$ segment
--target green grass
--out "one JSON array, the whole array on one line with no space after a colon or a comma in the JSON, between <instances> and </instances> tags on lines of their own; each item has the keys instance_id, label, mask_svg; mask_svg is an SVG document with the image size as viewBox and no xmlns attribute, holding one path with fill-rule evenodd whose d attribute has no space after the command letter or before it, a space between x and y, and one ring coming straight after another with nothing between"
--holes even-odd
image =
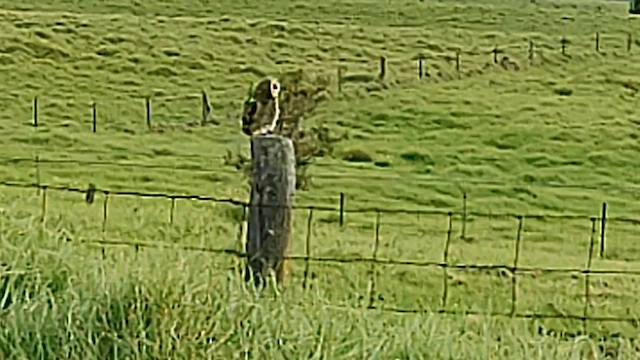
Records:
<instances>
[{"instance_id":1,"label":"green grass","mask_svg":"<svg viewBox=\"0 0 640 360\"><path fill-rule=\"evenodd\" d=\"M248 152L248 139L241 134L239 115L248 84L265 75L296 68L332 79L331 97L305 123L326 123L334 133L348 135L333 154L312 165L313 188L297 194L297 204L337 207L340 192L346 193L347 210L364 207L461 211L463 191L468 194L468 211L479 213L544 214L582 214L583 220L525 219L520 266L584 268L591 234L588 216L598 216L602 201L607 201L610 217L638 217L637 189L640 148L636 109L640 67L635 61L639 24L627 18L627 3L581 1L521 3L511 0L461 1L276 1L156 2L137 5L127 1L77 1L73 4L50 0L17 3L0 0L0 135L4 157L138 162L166 168L40 164L38 175L42 183L85 187L91 182L100 188L196 194L244 200L249 195L243 177L221 160L227 150ZM104 235L101 194L92 206L84 203L80 194L47 191L46 223L40 225L41 199L34 191L3 188L0 194L0 261L11 266L1 277L0 295L10 294L12 304L0 313L0 353L6 358L352 358L570 359L589 351L604 352L595 341L538 335L538 327L578 333L583 324L566 320L517 320L471 316L401 315L365 309L370 272L367 265L311 263L311 291L301 290L304 263L294 261L288 285L280 297L257 296L244 288L233 271L234 260L226 256L178 250L110 246L104 253L82 241L110 240L219 248L237 248L239 210L228 205L181 200L176 203L173 224L169 224L170 200L111 197ZM447 229L447 216L381 214L380 258L441 262ZM515 219L470 217L464 242L459 218L455 218L449 263L512 264L517 224ZM379 307L439 309L442 293L442 269L405 266L377 266L376 303ZM550 314L583 314L584 279L579 275L536 272L518 275L518 312ZM372 256L375 214L347 213L346 226L340 229L335 212L315 212L311 243L314 257ZM511 307L511 277L500 271L449 270L448 309L505 312ZM592 276L590 316L637 316L638 278L617 276ZM637 226L611 221L607 231L607 257L594 259L593 268L640 270ZM617 351L637 351L629 338L638 332L632 323L589 323L589 331L596 336L619 333L625 337ZM34 164L0 161L0 179L27 182L37 179ZM292 255L305 255L306 211L297 211ZM199 127L201 88L209 92L217 125ZM513 71L494 66L491 51L496 45L522 69ZM384 85L376 84L379 56L387 57L388 70ZM144 96L151 96L153 131L146 129ZM429 79L417 79L417 59L424 56ZM91 102L97 103L98 133L91 133ZM37 95L39 128L32 128L32 101ZM527 61L528 40L533 39L536 52L532 66ZM337 90L337 67L346 68L341 94ZM600 32L601 53L594 52L594 32ZM461 75L455 72L455 52L461 51ZM560 53L560 37L570 39L565 56ZM626 50L627 32L634 34L631 55ZM581 187L548 187L548 183L586 185ZM167 170L175 166L199 171Z\"/></svg>"}]
</instances>

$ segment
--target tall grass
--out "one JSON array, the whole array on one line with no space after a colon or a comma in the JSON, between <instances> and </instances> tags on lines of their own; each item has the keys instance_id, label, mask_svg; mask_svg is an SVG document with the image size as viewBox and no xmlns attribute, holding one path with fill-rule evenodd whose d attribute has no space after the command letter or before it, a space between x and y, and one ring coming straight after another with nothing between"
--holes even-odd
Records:
<instances>
[{"instance_id":1,"label":"tall grass","mask_svg":"<svg viewBox=\"0 0 640 360\"><path fill-rule=\"evenodd\" d=\"M626 4L594 1L459 1L289 0L249 3L235 0L197 2L182 0L135 3L125 0L63 2L59 0L0 1L0 134L3 156L124 160L164 165L165 169L39 165L40 169L8 162L0 164L1 180L84 186L247 198L246 184L233 169L220 161L227 149L248 151L247 138L241 134L238 113L248 85L264 75L295 68L332 78L332 96L304 123L328 125L333 133L346 135L332 154L311 167L312 188L296 195L299 204L336 206L339 192L347 195L346 225L338 229L335 213L316 214L312 233L313 253L319 256L370 255L373 217L347 212L356 207L460 209L462 192L467 192L469 211L509 213L578 213L593 217L607 200L610 217L636 217L640 209L636 192L603 185L635 187L640 164L636 112L638 62L633 61L639 42L626 51L627 31L637 38L639 25L626 14ZM335 359L593 359L604 354L637 357L636 324L589 324L595 335L622 334L617 340L551 335L542 329L580 329L579 321L525 321L478 316L402 315L362 308L369 270L358 266L313 264L313 288L303 291L298 263L282 293L257 293L241 282L234 259L191 251L84 246L79 240L105 238L232 247L236 242L238 212L219 205L177 201L174 222L168 225L168 201L110 197L106 233L101 232L101 194L91 207L74 194L49 194L46 222L39 222L41 198L31 193L0 190L0 359L96 358ZM551 267L584 267L589 236L589 222L525 219L521 265ZM440 261L446 225L442 217L382 216L380 257ZM378 302L383 306L438 308L441 294L441 271L400 267L378 267ZM580 276L535 274L518 278L520 311L579 314L583 307L583 280ZM470 218L465 239L453 240L449 261L463 263L512 263L515 222ZM450 306L486 311L509 307L510 279L495 272L451 272ZM630 278L593 276L591 313L607 316L635 315L640 282ZM607 229L607 257L594 259L594 269L633 269L638 267L637 225L611 223ZM201 117L199 94L203 87L209 93L218 126L195 127L185 125ZM472 185L462 180L438 183L420 180L431 175L447 179L502 180L515 186ZM517 71L494 66L490 50L497 46L521 68ZM384 84L372 83L380 56L387 56L388 70ZM146 129L143 97L151 94L153 131ZM549 182L589 184L590 188L558 189L538 185ZM31 127L33 96L39 96L39 128ZM416 59L422 55L429 78L417 80ZM98 133L91 133L91 102L97 102ZM344 66L346 81L338 94L335 77L338 66ZM297 216L295 239L304 239L304 217ZM165 170L177 164L207 171L181 172ZM457 50L463 51L459 77L452 59ZM534 63L528 65L528 40L535 42ZM601 52L593 51L594 31L601 33ZM570 39L566 56L560 55L560 37ZM293 251L302 254L302 240L294 240Z\"/></svg>"},{"instance_id":2,"label":"tall grass","mask_svg":"<svg viewBox=\"0 0 640 360\"><path fill-rule=\"evenodd\" d=\"M539 327L535 322L474 316L447 316L436 314L399 315L348 304L339 306L327 302L326 294L317 288L304 291L292 281L279 292L268 289L259 292L245 283L229 261L219 256L168 250L143 250L139 252L126 248L99 249L60 241L34 217L20 220L3 216L0 227L1 260L0 289L2 309L0 315L0 353L4 359L121 359L125 358L164 359L224 358L229 359L289 359L293 358L334 359L370 358L389 359L573 359L589 358L607 351L630 355L634 350L632 341L623 339L601 342L584 337L568 338L538 335Z\"/></svg>"}]
</instances>

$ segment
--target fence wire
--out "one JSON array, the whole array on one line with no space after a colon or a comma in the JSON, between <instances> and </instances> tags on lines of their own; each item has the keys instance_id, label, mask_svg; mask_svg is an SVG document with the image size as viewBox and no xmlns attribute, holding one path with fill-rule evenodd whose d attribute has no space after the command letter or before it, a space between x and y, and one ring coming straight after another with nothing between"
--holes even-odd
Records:
<instances>
[{"instance_id":1,"label":"fence wire","mask_svg":"<svg viewBox=\"0 0 640 360\"><path fill-rule=\"evenodd\" d=\"M304 255L289 255L284 257L291 261L303 261L305 265L304 279L303 284L307 284L310 276L308 271L310 263L365 264L370 265L369 300L368 308L398 313L412 313L433 312L445 314L476 314L528 319L561 319L582 321L585 334L588 329L588 322L622 322L631 324L634 328L638 328L639 318L632 316L594 316L589 313L592 295L589 280L591 275L613 275L633 277L640 277L640 270L624 269L592 269L592 265L597 237L597 224L598 218L583 216L581 218L590 220L591 226L589 250L585 267L546 267L522 266L518 264L522 224L530 215L514 215L518 222L518 229L513 264L477 264L451 263L447 256L452 233L452 220L455 213L451 211L430 210L426 213L437 215L446 215L449 219L443 261L427 261L384 258L378 255L380 219L380 215L386 212L397 213L396 209L368 209L361 208L354 211L375 213L375 243L372 256L313 256L307 244ZM443 270L442 299L440 308L402 308L377 305L375 266L411 266L421 268L438 268ZM549 314L517 311L518 295L518 275L527 273L540 275L557 273L576 274L581 275L584 280L583 295L584 305L582 314ZM477 271L490 270L501 270L509 272L511 277L511 302L510 311L485 313L471 310L450 310L447 305L450 284L447 275L448 269ZM88 194L100 192L105 195L105 202L103 232L107 219L107 196L125 196L175 199L189 199L203 201L227 203L244 208L243 215L250 206L246 201L224 198L217 198L199 195L182 195L128 191L118 191L92 188L84 189L73 187L7 182L0 182L0 186L28 189L36 188L41 190L43 208L42 221L46 219L46 205L47 190L61 191ZM102 239L79 239L66 238L69 243L98 246L102 248L117 246L133 247L138 251L144 248L191 251L226 255L241 259L246 258L247 254L238 247L234 249L151 242L113 240L106 237ZM314 211L338 211L336 208L304 206L298 208L306 209L309 213L306 242L310 242L311 220ZM562 218L575 219L580 217L574 216L551 216L551 218ZM237 241L241 242L243 230L240 225ZM638 224L640 219L629 219ZM546 215L533 215L538 219ZM483 214L491 218L495 214Z\"/></svg>"},{"instance_id":2,"label":"fence wire","mask_svg":"<svg viewBox=\"0 0 640 360\"><path fill-rule=\"evenodd\" d=\"M232 204L248 208L257 207L248 201L235 199L192 194L172 194L160 192L146 192L130 190L118 190L102 189L89 186L85 188L54 185L8 181L0 181L0 186L19 188L29 188L45 190L63 191L84 194L92 194L99 193L114 196L125 196L147 198L160 198L172 200L195 200L200 201ZM440 215L460 217L472 217L497 219L506 218L518 219L523 218L541 220L550 219L563 220L602 220L602 216L591 216L580 214L539 214L533 213L523 214L507 212L481 212L473 211L457 212L439 209L414 209L367 207L353 207L343 211L351 213L375 213L425 215ZM323 205L293 205L287 208L295 210L310 210L332 212L340 212L342 208ZM632 224L636 225L640 224L640 218L616 217L606 217L607 221ZM259 204L260 208L283 208L278 204Z\"/></svg>"}]
</instances>

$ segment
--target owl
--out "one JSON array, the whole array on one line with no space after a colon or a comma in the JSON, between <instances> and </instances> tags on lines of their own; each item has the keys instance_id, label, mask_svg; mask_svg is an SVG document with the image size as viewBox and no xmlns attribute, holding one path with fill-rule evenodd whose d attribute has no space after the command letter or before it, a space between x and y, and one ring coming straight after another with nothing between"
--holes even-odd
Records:
<instances>
[{"instance_id":1,"label":"owl","mask_svg":"<svg viewBox=\"0 0 640 360\"><path fill-rule=\"evenodd\" d=\"M278 97L280 93L281 87L280 83L275 79L265 79L258 83L252 97L244 103L242 122L242 130L244 134L251 136L273 133L277 125L280 115L280 110L278 101Z\"/></svg>"}]
</instances>

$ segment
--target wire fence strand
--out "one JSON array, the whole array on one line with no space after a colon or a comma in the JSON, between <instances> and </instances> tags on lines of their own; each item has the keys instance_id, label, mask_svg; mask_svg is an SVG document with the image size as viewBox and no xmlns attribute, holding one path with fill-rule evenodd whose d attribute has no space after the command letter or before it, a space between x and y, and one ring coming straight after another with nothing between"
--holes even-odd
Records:
<instances>
[{"instance_id":1,"label":"wire fence strand","mask_svg":"<svg viewBox=\"0 0 640 360\"><path fill-rule=\"evenodd\" d=\"M558 314L522 313L517 311L516 281L512 281L512 291L510 311L505 313L491 313L492 316L508 316L512 318L542 319L547 318L578 320L582 321L585 331L589 321L598 321L625 322L638 325L638 319L632 316L592 316L589 311L590 286L589 279L590 275L612 275L632 277L640 277L640 269L601 269L592 267L593 250L596 239L596 222L602 219L593 216L577 215L543 215L501 214L518 220L518 232L516 237L515 256L511 264L450 263L448 243L445 247L443 261L406 260L381 257L377 250L379 246L380 213L406 213L414 215L418 212L413 210L370 208L357 208L349 211L374 213L376 217L375 226L374 250L372 257L360 256L326 256L312 255L308 249L301 255L289 255L284 258L291 261L301 261L305 263L346 264L369 264L371 280L369 287L369 308L400 313L418 313L427 311L441 313L453 313L448 307L446 269L450 269L481 272L486 271L508 271L513 278L526 274L532 274L536 277L548 274L574 274L583 276L585 280L584 299L584 306L582 314ZM587 267L558 267L524 266L519 265L520 251L520 235L523 221L530 218L583 219L591 222L591 237ZM100 193L105 194L102 228L102 239L66 238L71 243L100 247L104 258L106 247L121 246L134 247L137 257L140 249L149 248L174 251L178 250L227 255L240 259L246 259L246 253L239 249L217 248L171 243L115 240L108 237L107 230L107 201L114 196L126 196L171 199L174 206L177 199L189 199L203 201L226 203L246 209L251 206L248 202L236 199L187 194L186 195L120 190L100 189L93 187L82 188L57 185L34 184L2 181L0 186L28 189L36 188L41 190L41 222L46 226L48 195L53 191L59 191L83 194ZM444 281L441 307L430 309L403 309L376 305L376 268L384 266L412 266L418 268L437 268L444 269ZM420 213L446 216L449 220L447 243L451 241L451 222L456 212L438 209L419 211ZM296 209L338 211L339 207L307 206L297 206ZM468 212L456 215L461 219L471 216L495 218L496 214L487 214ZM640 219L628 219L635 224L640 223ZM308 286L308 279L304 283ZM474 311L463 312L469 314Z\"/></svg>"},{"instance_id":2,"label":"wire fence strand","mask_svg":"<svg viewBox=\"0 0 640 360\"><path fill-rule=\"evenodd\" d=\"M304 255L287 255L283 259L297 261L323 263L364 263L382 265L411 265L421 267L435 267L468 270L489 270L504 269L512 272L525 273L582 273L587 279L589 274L598 275L619 275L640 276L640 271L626 270L601 270L585 268L567 268L515 267L507 265L452 264L424 261L403 261L373 257L328 257ZM585 313L581 315L575 314L549 314L529 312L524 314L513 311L505 312L486 312L470 310L453 310L442 308L417 308L413 309L382 306L376 306L372 301L367 308L373 310L380 310L388 312L411 314L426 313L435 313L453 315L479 315L495 317L502 317L528 319L557 319L600 322L625 322L637 326L640 319L632 316L619 317L613 316L592 316ZM219 254L233 256L237 258L246 258L247 254L236 249L214 248L199 246L169 244L163 245L157 242L141 242L118 240L68 240L73 243L102 247L107 246L122 246L138 248L152 248L157 249L190 251Z\"/></svg>"},{"instance_id":3,"label":"wire fence strand","mask_svg":"<svg viewBox=\"0 0 640 360\"><path fill-rule=\"evenodd\" d=\"M378 265L397 266L433 267L450 269L483 271L488 270L506 270L512 272L541 274L564 273L568 274L619 275L640 276L640 270L604 269L589 269L573 267L536 267L522 266L516 267L506 264L455 264L432 261L398 260L375 257L353 256L336 257L330 256L285 255L282 259L294 261L306 261L318 263L340 263L345 264L354 263L360 263ZM106 239L78 240L68 239L69 242L87 244L110 246L119 246L176 250L232 255L241 258L247 258L246 253L237 249L219 248L213 248L202 246L176 244L156 242L149 242Z\"/></svg>"},{"instance_id":4,"label":"wire fence strand","mask_svg":"<svg viewBox=\"0 0 640 360\"><path fill-rule=\"evenodd\" d=\"M193 200L209 202L224 203L241 206L250 207L254 206L245 200L190 194L173 194L158 192L148 192L128 190L114 190L94 188L84 188L59 185L53 185L7 181L0 181L0 186L26 189L30 188L44 190L51 190L85 194L90 191L117 196L126 196L146 198L159 198L181 200ZM415 209L368 207L353 207L348 210L349 213L373 213L427 215L438 215L445 216L451 213L457 217L473 217L493 219L517 219L521 217L540 220L550 219L563 220L587 220L594 218L601 221L601 217L581 214L546 214L532 213L526 214L506 212L480 212L468 211L461 213L440 209ZM311 210L331 212L340 212L339 206L316 205L292 205L293 210ZM607 216L607 221L640 225L640 218L616 217ZM278 208L283 205L271 204L260 204L261 208Z\"/></svg>"}]
</instances>

